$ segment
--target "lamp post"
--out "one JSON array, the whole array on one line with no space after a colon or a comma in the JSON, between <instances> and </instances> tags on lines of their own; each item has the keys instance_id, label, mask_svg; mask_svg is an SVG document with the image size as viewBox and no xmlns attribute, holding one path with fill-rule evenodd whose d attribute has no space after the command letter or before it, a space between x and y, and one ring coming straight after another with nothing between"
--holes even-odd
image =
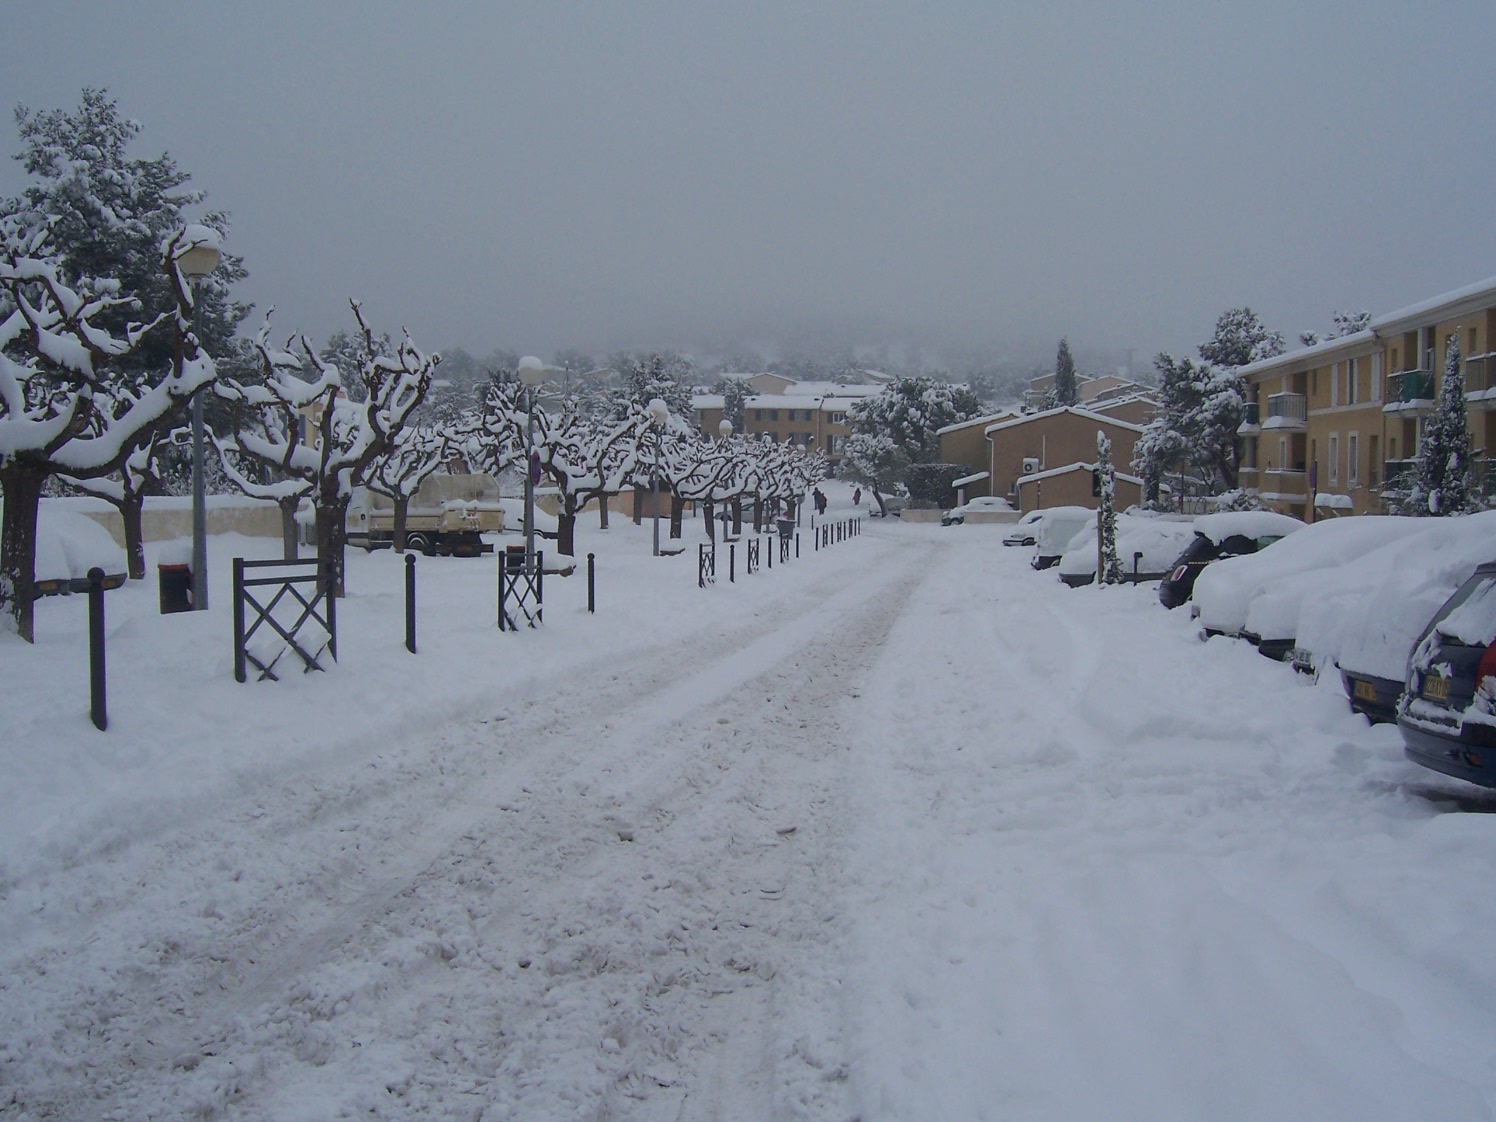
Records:
<instances>
[{"instance_id":1,"label":"lamp post","mask_svg":"<svg viewBox=\"0 0 1496 1122\"><path fill-rule=\"evenodd\" d=\"M535 518L534 501L535 477L534 426L535 390L544 377L545 369L541 360L533 356L525 356L518 364L519 377L527 389L527 429L525 479L525 565L527 575L533 576L535 569L534 524Z\"/></svg>"},{"instance_id":2,"label":"lamp post","mask_svg":"<svg viewBox=\"0 0 1496 1122\"><path fill-rule=\"evenodd\" d=\"M191 412L192 458L191 473L192 495L192 610L208 610L206 544L206 514L204 468L204 431L202 393L200 388L193 396ZM216 234L204 227L194 227L189 230L191 238L187 248L176 256L175 264L182 276L192 282L192 323L194 339L200 349L201 344L196 338L201 280L216 268L220 259L220 252L216 244Z\"/></svg>"},{"instance_id":3,"label":"lamp post","mask_svg":"<svg viewBox=\"0 0 1496 1122\"><path fill-rule=\"evenodd\" d=\"M665 424L669 414L668 407L662 399L656 398L650 401L648 409L651 419L650 423L656 434L652 485L653 497L653 556L660 556L659 531L659 485L661 449Z\"/></svg>"}]
</instances>

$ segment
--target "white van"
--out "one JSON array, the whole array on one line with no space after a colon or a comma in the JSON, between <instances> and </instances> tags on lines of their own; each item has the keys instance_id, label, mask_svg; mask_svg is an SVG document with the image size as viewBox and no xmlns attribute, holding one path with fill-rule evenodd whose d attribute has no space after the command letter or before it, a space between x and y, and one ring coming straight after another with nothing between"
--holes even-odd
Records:
<instances>
[{"instance_id":1,"label":"white van","mask_svg":"<svg viewBox=\"0 0 1496 1122\"><path fill-rule=\"evenodd\" d=\"M1044 510L1037 526L1035 554L1031 562L1033 569L1045 569L1057 564L1077 534L1095 524L1096 511L1082 506L1062 506Z\"/></svg>"}]
</instances>

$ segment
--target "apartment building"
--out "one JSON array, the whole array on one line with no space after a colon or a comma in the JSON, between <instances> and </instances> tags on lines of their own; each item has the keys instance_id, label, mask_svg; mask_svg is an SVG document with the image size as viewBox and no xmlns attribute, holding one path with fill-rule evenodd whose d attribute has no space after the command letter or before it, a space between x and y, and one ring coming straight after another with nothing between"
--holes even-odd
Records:
<instances>
[{"instance_id":1,"label":"apartment building","mask_svg":"<svg viewBox=\"0 0 1496 1122\"><path fill-rule=\"evenodd\" d=\"M1490 486L1489 457L1496 444L1496 357L1491 340L1496 333L1496 277L1373 319L1366 330L1248 365L1239 371L1247 382L1248 414L1239 431L1244 439L1241 483L1273 509L1307 520L1335 515L1385 513L1404 492L1416 460L1424 421L1436 407L1449 338L1458 337L1475 462L1481 486Z\"/></svg>"}]
</instances>

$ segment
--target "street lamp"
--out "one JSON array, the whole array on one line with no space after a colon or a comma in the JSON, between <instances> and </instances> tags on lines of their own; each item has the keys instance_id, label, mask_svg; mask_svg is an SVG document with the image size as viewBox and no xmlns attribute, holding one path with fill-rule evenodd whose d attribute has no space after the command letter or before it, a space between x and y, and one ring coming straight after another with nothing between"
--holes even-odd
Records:
<instances>
[{"instance_id":1,"label":"street lamp","mask_svg":"<svg viewBox=\"0 0 1496 1122\"><path fill-rule=\"evenodd\" d=\"M660 556L659 531L659 484L661 449L665 424L669 415L668 407L662 399L656 398L651 400L647 408L651 418L650 425L656 431L654 465L652 485L653 497L653 556Z\"/></svg>"},{"instance_id":2,"label":"street lamp","mask_svg":"<svg viewBox=\"0 0 1496 1122\"><path fill-rule=\"evenodd\" d=\"M193 610L208 610L206 539L206 513L204 471L204 452L203 389L193 394L191 413L192 457L191 471L193 539L191 569ZM192 324L194 339L200 349L202 344L196 338L201 280L216 268L220 259L216 232L200 225L187 228L187 247L175 256L175 263L180 274L192 283Z\"/></svg>"},{"instance_id":3,"label":"street lamp","mask_svg":"<svg viewBox=\"0 0 1496 1122\"><path fill-rule=\"evenodd\" d=\"M536 481L534 439L535 389L544 378L545 368L540 359L533 356L526 356L518 363L518 373L521 381L527 388L527 431L525 477L525 565L527 575L533 576L535 571L534 522L534 490Z\"/></svg>"},{"instance_id":4,"label":"street lamp","mask_svg":"<svg viewBox=\"0 0 1496 1122\"><path fill-rule=\"evenodd\" d=\"M733 426L730 420L724 418L719 424L718 429L720 438L724 443L732 434L733 430Z\"/></svg>"}]
</instances>

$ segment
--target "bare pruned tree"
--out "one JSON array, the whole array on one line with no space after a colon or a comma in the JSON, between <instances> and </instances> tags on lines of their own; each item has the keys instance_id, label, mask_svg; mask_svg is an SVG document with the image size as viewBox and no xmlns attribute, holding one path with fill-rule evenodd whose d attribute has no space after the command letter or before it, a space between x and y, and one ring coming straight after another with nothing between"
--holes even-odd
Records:
<instances>
[{"instance_id":1,"label":"bare pruned tree","mask_svg":"<svg viewBox=\"0 0 1496 1122\"><path fill-rule=\"evenodd\" d=\"M381 353L381 343L369 328L357 299L350 302L364 346L357 373L363 400L351 401L338 366L322 361L306 335L293 335L282 349L270 343L269 315L254 344L261 359L264 383L249 385L225 380L217 392L236 406L234 434L217 441L231 479L242 488L245 463L257 463L278 473L288 485L301 484L314 503L318 556L334 562L334 594L342 596L346 538L346 514L353 487L377 457L387 451L427 392L440 356L422 354L406 333L391 354ZM311 381L302 377L303 371L316 372Z\"/></svg>"}]
</instances>

